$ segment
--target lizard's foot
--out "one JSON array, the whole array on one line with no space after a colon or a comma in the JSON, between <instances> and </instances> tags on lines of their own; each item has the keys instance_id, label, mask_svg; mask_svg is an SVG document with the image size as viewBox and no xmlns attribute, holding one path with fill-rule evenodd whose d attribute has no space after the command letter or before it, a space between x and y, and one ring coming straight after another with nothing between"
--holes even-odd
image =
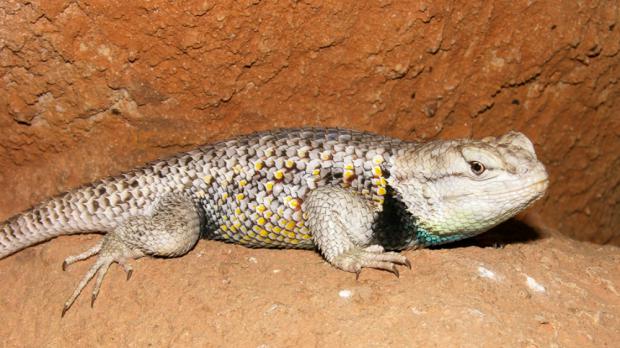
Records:
<instances>
[{"instance_id":1,"label":"lizard's foot","mask_svg":"<svg viewBox=\"0 0 620 348\"><path fill-rule=\"evenodd\" d=\"M93 277L97 276L94 284L91 300L91 307L99 292L104 277L110 265L115 262L121 265L127 274L127 279L131 278L132 268L126 261L147 255L171 257L183 255L189 251L196 243L200 234L200 218L195 204L184 195L171 195L161 199L155 208L153 214L130 217L114 229L106 234L101 241L91 248L80 254L68 257L63 264L63 271L70 264L98 255L97 260L84 276L71 296L66 302L62 312L63 316Z\"/></svg>"},{"instance_id":2,"label":"lizard's foot","mask_svg":"<svg viewBox=\"0 0 620 348\"><path fill-rule=\"evenodd\" d=\"M132 250L123 244L112 232L105 236L101 241L91 248L84 252L78 255L67 257L63 263L63 271L69 265L78 261L84 260L96 254L99 254L97 260L84 276L71 296L65 303L61 315L63 316L72 305L85 287L95 275L97 275L91 298L91 308L100 290L103 279L108 270L109 266L114 262L119 263L127 274L127 280L129 280L132 274L132 268L127 262L128 259L138 258L145 255L139 251Z\"/></svg>"},{"instance_id":3,"label":"lizard's foot","mask_svg":"<svg viewBox=\"0 0 620 348\"><path fill-rule=\"evenodd\" d=\"M388 271L399 277L399 272L395 265L402 265L411 269L411 264L405 256L395 252L385 252L383 247L379 245L373 245L363 248L354 248L335 257L331 262L335 266L346 271L356 273L356 279L358 279L361 272L362 268L374 268Z\"/></svg>"}]
</instances>

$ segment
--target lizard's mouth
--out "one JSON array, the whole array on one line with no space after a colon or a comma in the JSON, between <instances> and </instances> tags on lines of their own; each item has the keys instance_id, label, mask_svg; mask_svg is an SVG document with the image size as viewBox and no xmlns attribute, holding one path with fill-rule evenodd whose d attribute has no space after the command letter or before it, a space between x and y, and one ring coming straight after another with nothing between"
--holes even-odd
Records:
<instances>
[{"instance_id":1,"label":"lizard's mouth","mask_svg":"<svg viewBox=\"0 0 620 348\"><path fill-rule=\"evenodd\" d=\"M525 191L534 192L540 193L535 196L536 199L543 196L547 189L549 184L549 178L545 178L528 185L512 189L504 190L493 192L488 192L487 195L498 196L502 196L514 194ZM474 197L480 195L480 193L469 192L471 193L452 194L444 197L444 199L449 200L456 200L461 199L467 197Z\"/></svg>"}]
</instances>

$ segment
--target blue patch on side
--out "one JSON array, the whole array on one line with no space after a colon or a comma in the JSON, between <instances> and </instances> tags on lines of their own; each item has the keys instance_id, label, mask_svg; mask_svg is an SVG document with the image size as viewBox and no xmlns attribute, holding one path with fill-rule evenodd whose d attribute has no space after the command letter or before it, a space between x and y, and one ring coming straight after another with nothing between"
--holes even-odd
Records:
<instances>
[{"instance_id":1,"label":"blue patch on side","mask_svg":"<svg viewBox=\"0 0 620 348\"><path fill-rule=\"evenodd\" d=\"M468 237L468 235L462 234L456 234L446 235L442 236L431 233L419 227L416 232L416 237L419 244L425 247L443 244L452 242L464 239Z\"/></svg>"}]
</instances>

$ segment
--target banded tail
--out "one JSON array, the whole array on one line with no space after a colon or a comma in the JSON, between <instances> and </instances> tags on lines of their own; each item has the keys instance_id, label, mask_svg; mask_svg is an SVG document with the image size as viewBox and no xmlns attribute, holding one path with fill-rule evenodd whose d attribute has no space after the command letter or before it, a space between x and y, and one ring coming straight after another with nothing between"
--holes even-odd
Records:
<instances>
[{"instance_id":1,"label":"banded tail","mask_svg":"<svg viewBox=\"0 0 620 348\"><path fill-rule=\"evenodd\" d=\"M113 226L111 219L106 219L105 215L95 214L96 210L92 200L87 199L86 194L88 190L83 189L70 192L43 202L31 209L16 215L0 224L0 259L5 257L29 246L51 239L60 235L84 232L106 231Z\"/></svg>"},{"instance_id":2,"label":"banded tail","mask_svg":"<svg viewBox=\"0 0 620 348\"><path fill-rule=\"evenodd\" d=\"M159 195L171 190L153 175L152 167L115 177L102 180L88 186L65 193L43 202L31 209L16 215L4 222L0 222L0 259L27 247L53 238L61 235L110 231L129 216L144 214Z\"/></svg>"}]
</instances>

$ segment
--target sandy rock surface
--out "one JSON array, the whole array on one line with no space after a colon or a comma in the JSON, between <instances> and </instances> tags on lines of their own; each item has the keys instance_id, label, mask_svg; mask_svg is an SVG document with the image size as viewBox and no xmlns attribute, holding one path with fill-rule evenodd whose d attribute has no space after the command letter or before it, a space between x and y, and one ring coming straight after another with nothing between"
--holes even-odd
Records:
<instances>
[{"instance_id":1,"label":"sandy rock surface","mask_svg":"<svg viewBox=\"0 0 620 348\"><path fill-rule=\"evenodd\" d=\"M143 259L133 262L134 275L128 282L120 266L112 266L94 307L90 307L90 286L61 320L61 307L90 263L77 264L64 273L60 266L65 256L79 252L96 241L98 236L63 237L23 251L0 262L0 311L3 323L0 327L3 346L191 346L285 347L289 346L396 347L448 347L614 347L620 339L620 253L617 247L596 245L557 237L539 235L523 224L513 222L500 226L487 235L448 248L404 252L413 264L413 270L401 269L400 279L387 272L365 270L356 282L354 275L334 269L313 251L252 249L211 241L202 241L185 257L174 259ZM486 245L504 243L503 249Z\"/></svg>"}]
</instances>

